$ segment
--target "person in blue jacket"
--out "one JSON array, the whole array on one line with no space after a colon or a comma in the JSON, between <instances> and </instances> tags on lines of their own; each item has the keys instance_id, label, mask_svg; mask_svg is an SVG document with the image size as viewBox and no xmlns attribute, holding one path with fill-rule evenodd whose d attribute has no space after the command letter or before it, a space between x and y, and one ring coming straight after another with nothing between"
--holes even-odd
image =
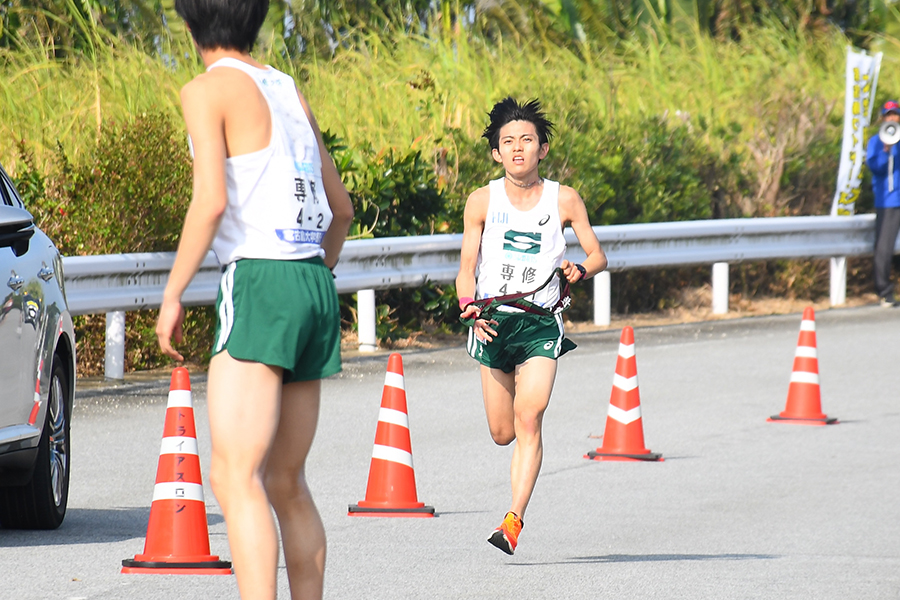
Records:
<instances>
[{"instance_id":1,"label":"person in blue jacket","mask_svg":"<svg viewBox=\"0 0 900 600\"><path fill-rule=\"evenodd\" d=\"M872 183L875 200L876 216L876 229L874 251L874 286L883 306L896 306L894 295L894 286L891 280L891 271L895 245L900 223L900 148L898 144L888 145L882 142L877 134L868 141L866 162L872 174ZM900 104L892 100L885 103L882 109L882 121L900 123Z\"/></svg>"}]
</instances>

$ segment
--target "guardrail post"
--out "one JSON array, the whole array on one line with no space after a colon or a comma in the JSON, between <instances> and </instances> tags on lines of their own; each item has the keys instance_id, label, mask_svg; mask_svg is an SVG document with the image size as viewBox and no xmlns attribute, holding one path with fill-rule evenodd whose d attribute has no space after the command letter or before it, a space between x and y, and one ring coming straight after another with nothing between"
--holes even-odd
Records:
<instances>
[{"instance_id":1,"label":"guardrail post","mask_svg":"<svg viewBox=\"0 0 900 600\"><path fill-rule=\"evenodd\" d=\"M593 291L594 325L609 326L611 322L611 277L609 271L603 271L594 276L594 286Z\"/></svg>"},{"instance_id":2,"label":"guardrail post","mask_svg":"<svg viewBox=\"0 0 900 600\"><path fill-rule=\"evenodd\" d=\"M377 350L376 326L375 292L372 288L365 290L359 290L357 293L357 310L359 350L362 352L373 352Z\"/></svg>"},{"instance_id":3,"label":"guardrail post","mask_svg":"<svg viewBox=\"0 0 900 600\"><path fill-rule=\"evenodd\" d=\"M832 257L830 260L830 302L832 306L842 305L846 303L846 282L847 276L846 257Z\"/></svg>"},{"instance_id":4,"label":"guardrail post","mask_svg":"<svg viewBox=\"0 0 900 600\"><path fill-rule=\"evenodd\" d=\"M125 333L125 311L106 312L105 362L105 378L112 379L120 380L124 379Z\"/></svg>"},{"instance_id":5,"label":"guardrail post","mask_svg":"<svg viewBox=\"0 0 900 600\"><path fill-rule=\"evenodd\" d=\"M729 266L727 262L718 262L713 264L712 271L712 314L727 314L728 310L729 296Z\"/></svg>"}]
</instances>

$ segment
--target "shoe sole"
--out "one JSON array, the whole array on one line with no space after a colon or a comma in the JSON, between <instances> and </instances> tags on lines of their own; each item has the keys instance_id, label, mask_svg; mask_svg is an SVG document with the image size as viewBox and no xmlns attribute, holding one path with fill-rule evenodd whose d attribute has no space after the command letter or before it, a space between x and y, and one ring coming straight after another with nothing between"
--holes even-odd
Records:
<instances>
[{"instance_id":1,"label":"shoe sole","mask_svg":"<svg viewBox=\"0 0 900 600\"><path fill-rule=\"evenodd\" d=\"M509 555L513 555L514 552L510 545L508 541L502 532L498 530L494 532L488 540L488 542Z\"/></svg>"}]
</instances>

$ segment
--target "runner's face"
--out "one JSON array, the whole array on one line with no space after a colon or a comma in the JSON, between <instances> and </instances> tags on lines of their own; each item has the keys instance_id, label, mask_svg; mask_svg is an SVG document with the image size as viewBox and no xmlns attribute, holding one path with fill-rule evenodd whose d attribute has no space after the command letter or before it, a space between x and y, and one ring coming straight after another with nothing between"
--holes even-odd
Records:
<instances>
[{"instance_id":1,"label":"runner's face","mask_svg":"<svg viewBox=\"0 0 900 600\"><path fill-rule=\"evenodd\" d=\"M537 170L539 161L545 157L550 149L548 144L540 144L535 125L526 121L512 121L501 128L499 134L499 148L492 151L492 155L495 160L503 165L508 174L520 180L525 180L533 177Z\"/></svg>"}]
</instances>

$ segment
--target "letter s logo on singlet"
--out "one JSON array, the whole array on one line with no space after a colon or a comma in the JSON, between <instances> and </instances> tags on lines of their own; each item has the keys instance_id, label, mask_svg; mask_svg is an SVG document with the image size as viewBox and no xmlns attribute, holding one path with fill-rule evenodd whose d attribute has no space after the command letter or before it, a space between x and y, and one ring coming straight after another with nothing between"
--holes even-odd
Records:
<instances>
[{"instance_id":1,"label":"letter s logo on singlet","mask_svg":"<svg viewBox=\"0 0 900 600\"><path fill-rule=\"evenodd\" d=\"M539 254L541 245L541 233L520 232L512 230L505 232L503 250L508 251L518 252L526 254Z\"/></svg>"}]
</instances>

